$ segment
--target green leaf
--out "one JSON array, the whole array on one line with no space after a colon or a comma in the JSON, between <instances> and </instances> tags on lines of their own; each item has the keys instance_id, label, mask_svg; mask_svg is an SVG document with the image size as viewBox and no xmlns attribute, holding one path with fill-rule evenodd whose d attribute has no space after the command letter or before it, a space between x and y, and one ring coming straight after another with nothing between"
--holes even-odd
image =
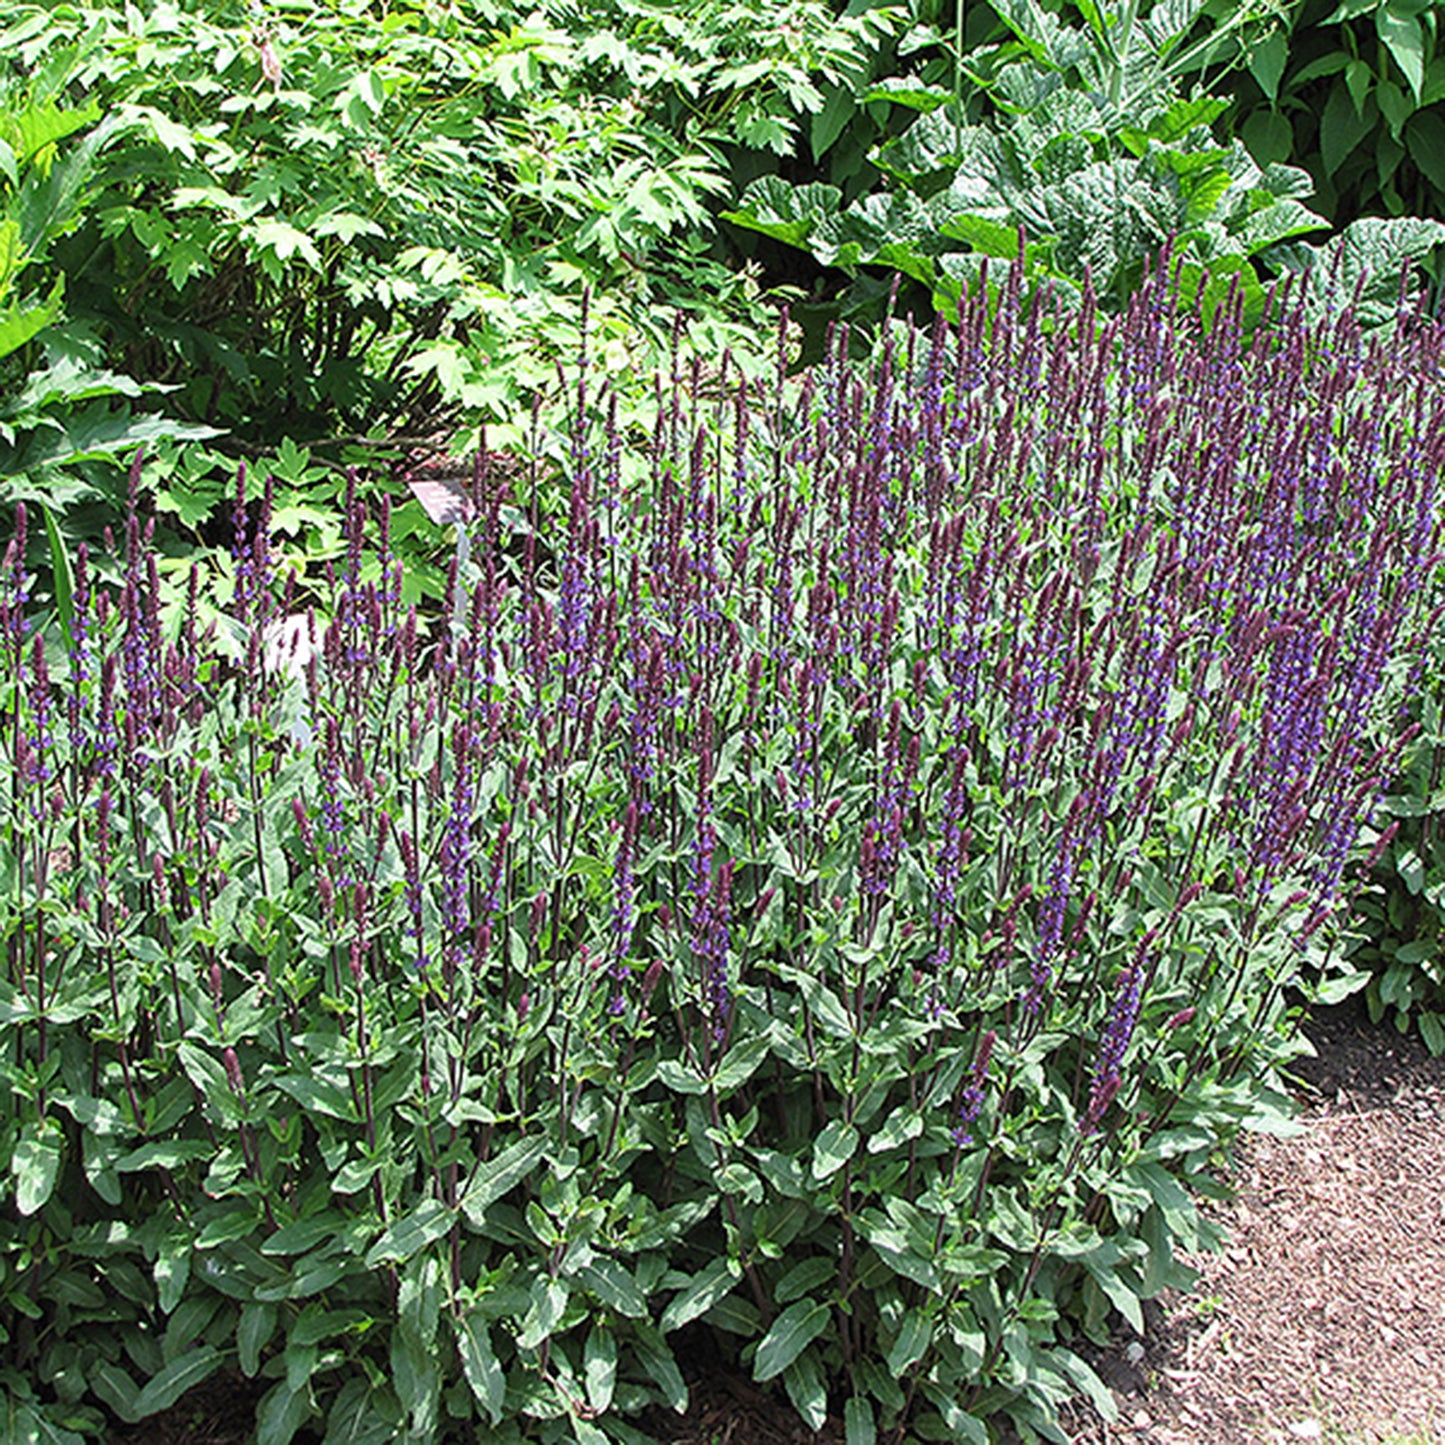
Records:
<instances>
[{"instance_id":1,"label":"green leaf","mask_svg":"<svg viewBox=\"0 0 1445 1445\"><path fill-rule=\"evenodd\" d=\"M251 238L259 249L270 252L279 263L298 257L314 270L321 270L321 257L314 243L308 235L286 221L276 218L267 218L251 224L247 229Z\"/></svg>"},{"instance_id":2,"label":"green leaf","mask_svg":"<svg viewBox=\"0 0 1445 1445\"><path fill-rule=\"evenodd\" d=\"M812 116L810 126L810 144L815 164L819 161L835 143L857 112L857 105L853 97L852 89L846 85L841 84L833 86L822 108Z\"/></svg>"},{"instance_id":3,"label":"green leaf","mask_svg":"<svg viewBox=\"0 0 1445 1445\"><path fill-rule=\"evenodd\" d=\"M648 1313L646 1299L640 1290L634 1277L619 1261L599 1256L590 1264L580 1269L574 1277L579 1284L603 1302L627 1317L640 1319Z\"/></svg>"},{"instance_id":4,"label":"green leaf","mask_svg":"<svg viewBox=\"0 0 1445 1445\"><path fill-rule=\"evenodd\" d=\"M802 1299L789 1306L779 1315L758 1347L754 1360L754 1379L762 1382L775 1377L790 1365L809 1344L828 1328L830 1313L830 1306L808 1299Z\"/></svg>"},{"instance_id":5,"label":"green leaf","mask_svg":"<svg viewBox=\"0 0 1445 1445\"><path fill-rule=\"evenodd\" d=\"M844 1413L846 1445L876 1445L876 1428L872 1406L867 1397L856 1395L848 1400Z\"/></svg>"},{"instance_id":6,"label":"green leaf","mask_svg":"<svg viewBox=\"0 0 1445 1445\"><path fill-rule=\"evenodd\" d=\"M1277 102L1280 82L1288 56L1288 39L1283 31L1275 30L1265 38L1254 43L1248 51L1248 66L1250 73L1272 106Z\"/></svg>"},{"instance_id":7,"label":"green leaf","mask_svg":"<svg viewBox=\"0 0 1445 1445\"><path fill-rule=\"evenodd\" d=\"M455 1213L439 1200L427 1199L408 1214L388 1227L372 1246L365 1257L364 1264L370 1270L382 1264L407 1260L447 1233L456 1219Z\"/></svg>"},{"instance_id":8,"label":"green leaf","mask_svg":"<svg viewBox=\"0 0 1445 1445\"><path fill-rule=\"evenodd\" d=\"M478 1226L484 1225L487 1207L506 1194L527 1175L542 1157L548 1145L544 1137L532 1137L511 1145L494 1158L479 1165L472 1183L461 1202L461 1207L471 1221Z\"/></svg>"},{"instance_id":9,"label":"green leaf","mask_svg":"<svg viewBox=\"0 0 1445 1445\"><path fill-rule=\"evenodd\" d=\"M255 1445L289 1445L296 1433L306 1421L310 1413L309 1392L291 1390L283 1378L267 1392L257 1409L256 1420L257 1429Z\"/></svg>"},{"instance_id":10,"label":"green leaf","mask_svg":"<svg viewBox=\"0 0 1445 1445\"><path fill-rule=\"evenodd\" d=\"M786 1273L778 1282L774 1290L774 1297L779 1304L787 1304L808 1294L836 1277L838 1266L836 1260L826 1256L816 1256L801 1261Z\"/></svg>"},{"instance_id":11,"label":"green leaf","mask_svg":"<svg viewBox=\"0 0 1445 1445\"><path fill-rule=\"evenodd\" d=\"M1119 1275L1114 1266L1086 1256L1083 1261L1090 1274L1113 1305L1125 1318L1138 1334L1142 1335L1145 1328L1139 1295Z\"/></svg>"},{"instance_id":12,"label":"green leaf","mask_svg":"<svg viewBox=\"0 0 1445 1445\"><path fill-rule=\"evenodd\" d=\"M190 1255L192 1244L189 1239L178 1240L173 1238L166 1241L162 1251L156 1258L153 1268L153 1274L157 1288L158 1302L163 1313L170 1314L175 1310L183 1295L190 1275Z\"/></svg>"},{"instance_id":13,"label":"green leaf","mask_svg":"<svg viewBox=\"0 0 1445 1445\"><path fill-rule=\"evenodd\" d=\"M595 1323L589 1333L584 1350L583 1367L584 1382L589 1406L599 1414L605 1414L611 1406L616 1380L618 1353L616 1337L604 1324Z\"/></svg>"},{"instance_id":14,"label":"green leaf","mask_svg":"<svg viewBox=\"0 0 1445 1445\"><path fill-rule=\"evenodd\" d=\"M329 1078L315 1074L307 1075L278 1075L272 1082L305 1109L347 1122L356 1123L360 1120L355 1101L347 1088Z\"/></svg>"},{"instance_id":15,"label":"green leaf","mask_svg":"<svg viewBox=\"0 0 1445 1445\"><path fill-rule=\"evenodd\" d=\"M773 237L790 245L806 248L814 230L826 219L837 215L841 207L842 193L839 188L817 183L795 188L777 176L766 176L748 186L737 210L723 213L723 219Z\"/></svg>"},{"instance_id":16,"label":"green leaf","mask_svg":"<svg viewBox=\"0 0 1445 1445\"><path fill-rule=\"evenodd\" d=\"M187 1351L165 1367L145 1385L137 1397L134 1408L137 1415L143 1418L169 1408L189 1390L204 1381L220 1367L224 1360L222 1353L212 1346L206 1345Z\"/></svg>"},{"instance_id":17,"label":"green leaf","mask_svg":"<svg viewBox=\"0 0 1445 1445\"><path fill-rule=\"evenodd\" d=\"M1439 1058L1445 1051L1445 1015L1436 1012L1421 1010L1417 1017L1422 1039L1433 1057Z\"/></svg>"},{"instance_id":18,"label":"green leaf","mask_svg":"<svg viewBox=\"0 0 1445 1445\"><path fill-rule=\"evenodd\" d=\"M466 1380L477 1402L487 1414L493 1426L499 1425L502 1417L505 1392L505 1376L493 1350L487 1324L480 1315L474 1313L454 1322L458 1346Z\"/></svg>"},{"instance_id":19,"label":"green leaf","mask_svg":"<svg viewBox=\"0 0 1445 1445\"><path fill-rule=\"evenodd\" d=\"M57 614L68 646L73 646L73 602L74 582L72 566L69 553L50 509L43 504L39 504L49 544Z\"/></svg>"},{"instance_id":20,"label":"green leaf","mask_svg":"<svg viewBox=\"0 0 1445 1445\"><path fill-rule=\"evenodd\" d=\"M827 1418L827 1382L819 1361L813 1354L803 1354L783 1371L783 1381L790 1400L805 1424L815 1434L823 1429Z\"/></svg>"},{"instance_id":21,"label":"green leaf","mask_svg":"<svg viewBox=\"0 0 1445 1445\"><path fill-rule=\"evenodd\" d=\"M659 1327L664 1334L670 1333L700 1316L729 1293L742 1274L741 1264L724 1255L715 1260L691 1280L689 1284L670 1301L661 1318Z\"/></svg>"},{"instance_id":22,"label":"green leaf","mask_svg":"<svg viewBox=\"0 0 1445 1445\"><path fill-rule=\"evenodd\" d=\"M259 1370L261 1351L272 1337L278 1317L277 1307L273 1304L251 1301L242 1306L237 1327L237 1345L240 1368L247 1378L253 1378Z\"/></svg>"},{"instance_id":23,"label":"green leaf","mask_svg":"<svg viewBox=\"0 0 1445 1445\"><path fill-rule=\"evenodd\" d=\"M367 1378L353 1376L342 1388L327 1413L327 1431L322 1445L388 1445L397 1438L398 1429L379 1414L376 1399L379 1394L394 1411L394 1401L389 1391L382 1392L373 1387Z\"/></svg>"},{"instance_id":24,"label":"green leaf","mask_svg":"<svg viewBox=\"0 0 1445 1445\"><path fill-rule=\"evenodd\" d=\"M933 1324L920 1310L914 1309L905 1314L893 1345L886 1356L889 1372L896 1378L901 1376L922 1358L932 1343L933 1333Z\"/></svg>"},{"instance_id":25,"label":"green leaf","mask_svg":"<svg viewBox=\"0 0 1445 1445\"><path fill-rule=\"evenodd\" d=\"M719 1097L725 1097L749 1080L769 1053L769 1038L762 1034L730 1047L717 1070L714 1079L714 1087Z\"/></svg>"},{"instance_id":26,"label":"green leaf","mask_svg":"<svg viewBox=\"0 0 1445 1445\"><path fill-rule=\"evenodd\" d=\"M830 1177L845 1166L856 1151L859 1141L859 1131L852 1125L840 1120L834 1120L821 1131L814 1145L812 1171L814 1179L820 1181Z\"/></svg>"},{"instance_id":27,"label":"green leaf","mask_svg":"<svg viewBox=\"0 0 1445 1445\"><path fill-rule=\"evenodd\" d=\"M1423 27L1419 19L1396 0L1387 0L1375 13L1376 28L1380 38L1406 79L1418 105L1422 92L1427 41Z\"/></svg>"},{"instance_id":28,"label":"green leaf","mask_svg":"<svg viewBox=\"0 0 1445 1445\"><path fill-rule=\"evenodd\" d=\"M141 1417L136 1408L139 1391L131 1375L120 1365L101 1359L91 1366L87 1373L88 1382L95 1394L122 1420L129 1424L137 1423Z\"/></svg>"},{"instance_id":29,"label":"green leaf","mask_svg":"<svg viewBox=\"0 0 1445 1445\"><path fill-rule=\"evenodd\" d=\"M682 1414L687 1409L688 1395L686 1385L672 1353L660 1331L650 1324L641 1322L636 1325L636 1348L639 1361L650 1377L662 1390L665 1400L676 1413Z\"/></svg>"},{"instance_id":30,"label":"green leaf","mask_svg":"<svg viewBox=\"0 0 1445 1445\"><path fill-rule=\"evenodd\" d=\"M1327 174L1331 176L1337 174L1344 163L1370 131L1370 124L1357 113L1347 90L1336 86L1331 92L1321 119L1320 136L1321 157Z\"/></svg>"},{"instance_id":31,"label":"green leaf","mask_svg":"<svg viewBox=\"0 0 1445 1445\"><path fill-rule=\"evenodd\" d=\"M42 1209L53 1193L59 1171L63 1134L54 1120L24 1122L12 1156L11 1171L16 1183L16 1207L21 1216L30 1216Z\"/></svg>"},{"instance_id":32,"label":"green leaf","mask_svg":"<svg viewBox=\"0 0 1445 1445\"><path fill-rule=\"evenodd\" d=\"M1404 135L1410 158L1417 168L1437 191L1445 191L1445 120L1435 111L1417 111L1405 124Z\"/></svg>"},{"instance_id":33,"label":"green leaf","mask_svg":"<svg viewBox=\"0 0 1445 1445\"><path fill-rule=\"evenodd\" d=\"M64 282L62 277L56 280L49 295L43 302L23 304L14 300L0 315L0 358L18 350L58 318L63 306Z\"/></svg>"},{"instance_id":34,"label":"green leaf","mask_svg":"<svg viewBox=\"0 0 1445 1445\"><path fill-rule=\"evenodd\" d=\"M523 1321L522 1328L517 1338L517 1346L521 1349L534 1349L551 1336L559 1324L566 1309L569 1298L569 1289L566 1281L543 1278L535 1282L531 1291L531 1306Z\"/></svg>"}]
</instances>

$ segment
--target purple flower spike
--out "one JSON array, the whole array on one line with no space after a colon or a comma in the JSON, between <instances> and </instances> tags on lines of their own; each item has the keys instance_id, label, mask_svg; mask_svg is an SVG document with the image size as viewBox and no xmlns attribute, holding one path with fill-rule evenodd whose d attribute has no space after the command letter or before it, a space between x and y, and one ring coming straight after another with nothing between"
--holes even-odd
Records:
<instances>
[{"instance_id":1,"label":"purple flower spike","mask_svg":"<svg viewBox=\"0 0 1445 1445\"><path fill-rule=\"evenodd\" d=\"M1111 1011L1096 1057L1090 1101L1080 1125L1081 1132L1086 1135L1096 1132L1104 1114L1121 1086L1121 1067L1133 1033L1140 1005L1140 963L1138 959L1120 974Z\"/></svg>"}]
</instances>

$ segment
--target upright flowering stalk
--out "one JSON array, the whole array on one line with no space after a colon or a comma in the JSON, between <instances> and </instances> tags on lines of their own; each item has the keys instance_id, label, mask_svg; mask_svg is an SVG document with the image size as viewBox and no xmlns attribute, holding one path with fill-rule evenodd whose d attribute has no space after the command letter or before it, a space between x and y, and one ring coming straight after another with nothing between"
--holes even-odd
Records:
<instances>
[{"instance_id":1,"label":"upright flowering stalk","mask_svg":"<svg viewBox=\"0 0 1445 1445\"><path fill-rule=\"evenodd\" d=\"M959 1093L955 1110L955 1122L951 1132L954 1143L961 1148L973 1143L973 1128L982 1113L990 1064L997 1037L995 1031L990 1029L985 1031L980 1038L973 1064Z\"/></svg>"},{"instance_id":2,"label":"upright flowering stalk","mask_svg":"<svg viewBox=\"0 0 1445 1445\"><path fill-rule=\"evenodd\" d=\"M715 868L716 833L712 816L713 718L704 706L698 730L698 817L691 888L692 904L692 950L699 969L699 982L713 1043L725 1038L730 1000L727 973L727 958L730 941L730 902L732 867L731 862Z\"/></svg>"},{"instance_id":3,"label":"upright flowering stalk","mask_svg":"<svg viewBox=\"0 0 1445 1445\"><path fill-rule=\"evenodd\" d=\"M441 882L441 914L444 933L443 962L449 988L455 973L461 939L466 933L470 924L469 891L472 816L475 804L475 787L471 730L468 720L463 716L453 727L451 742L453 768L449 806L444 827L439 862Z\"/></svg>"},{"instance_id":4,"label":"upright flowering stalk","mask_svg":"<svg viewBox=\"0 0 1445 1445\"><path fill-rule=\"evenodd\" d=\"M638 808L635 800L629 800L624 817L613 872L614 894L612 921L612 958L610 973L614 988L613 996L609 1003L609 1012L615 1017L622 1014L625 1007L623 988L628 976L627 964L636 921L636 887L633 869L638 823Z\"/></svg>"},{"instance_id":5,"label":"upright flowering stalk","mask_svg":"<svg viewBox=\"0 0 1445 1445\"><path fill-rule=\"evenodd\" d=\"M409 832L400 831L397 836L398 849L403 866L405 907L407 915L406 936L411 940L414 965L418 975L424 975L429 961L423 919L423 892L419 859L415 842Z\"/></svg>"},{"instance_id":6,"label":"upright flowering stalk","mask_svg":"<svg viewBox=\"0 0 1445 1445\"><path fill-rule=\"evenodd\" d=\"M1141 962L1137 957L1123 972L1117 982L1114 999L1096 1057L1088 1106L1080 1122L1080 1130L1085 1136L1096 1132L1106 1111L1121 1087L1123 1061L1131 1041L1140 1006Z\"/></svg>"}]
</instances>

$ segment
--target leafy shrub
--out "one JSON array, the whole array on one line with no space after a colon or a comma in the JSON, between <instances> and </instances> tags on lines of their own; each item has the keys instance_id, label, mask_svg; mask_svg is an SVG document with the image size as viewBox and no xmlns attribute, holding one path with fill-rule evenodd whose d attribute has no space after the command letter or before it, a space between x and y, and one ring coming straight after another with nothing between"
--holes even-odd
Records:
<instances>
[{"instance_id":1,"label":"leafy shrub","mask_svg":"<svg viewBox=\"0 0 1445 1445\"><path fill-rule=\"evenodd\" d=\"M685 1327L786 1392L809 1423L840 1409L858 1443L909 1427L919 1438L985 1441L993 1419L1059 1440L1055 1409L1078 1389L1109 1405L1078 1344L1187 1272L1175 1254L1209 1239L1189 1191L1240 1129L1284 1127L1272 1071L1296 1051L1282 989L1320 973L1350 851L1398 755L1397 709L1435 597L1442 333L1404 324L1388 344L1287 311L1246 349L1231 314L1202 330L1155 281L1114 321L1028 302L1016 268L997 307L970 297L956 329L894 333L868 367L852 367L841 335L823 369L709 395L699 362L676 361L645 477L626 481L607 393L585 368L570 384L569 516L544 534L530 516L536 477L478 478L463 496L452 606L431 638L401 605L387 522L355 487L326 615L299 612L275 573L268 500L237 491L236 586L224 619L203 630L198 598L163 616L146 522L129 521L116 591L80 556L63 641L27 621L24 516L5 559L0 746L10 767L0 817L2 1132L14 1190L0 1235L0 1303L11 1419L86 1434L157 1411L227 1362L262 1382L261 1445L284 1443L319 1414L329 1441L457 1438L638 1441L637 1412L687 1399L673 1347Z\"/></svg>"},{"instance_id":2,"label":"leafy shrub","mask_svg":"<svg viewBox=\"0 0 1445 1445\"><path fill-rule=\"evenodd\" d=\"M52 254L83 221L103 149L115 135L96 104L68 105L66 92L76 64L73 53L63 52L22 82L0 76L0 498L9 504L22 497L59 508L85 489L83 483L60 481L57 470L125 456L161 433L154 419L137 416L115 398L132 398L161 389L106 370L91 347L64 326L66 274L55 266ZM211 435L206 428L168 427L176 440Z\"/></svg>"},{"instance_id":3,"label":"leafy shrub","mask_svg":"<svg viewBox=\"0 0 1445 1445\"><path fill-rule=\"evenodd\" d=\"M1279 10L1280 23L1253 47L1246 67L1234 81L1236 130L1261 165L1288 159L1310 170L1318 208L1337 225L1363 214L1445 219L1445 59L1439 51L1439 8L1422 0L1302 0Z\"/></svg>"},{"instance_id":4,"label":"leafy shrub","mask_svg":"<svg viewBox=\"0 0 1445 1445\"><path fill-rule=\"evenodd\" d=\"M597 326L668 336L650 312L658 298L687 301L720 319L745 286L706 258L707 200L726 187L719 147L726 141L786 145L801 115L823 104L813 77L846 74L888 22L875 14L835 19L820 0L792 7L788 26L765 25L760 4L721 0L671 16L627 0L596 6L491 7L479 12L423 0L377 23L373 7L357 2L260 18L239 5L144 8L19 6L4 36L7 52L29 65L65 44L82 49L76 83L92 90L122 130L87 225L72 247L74 282L135 375L178 383L182 414L272 439L278 426L297 440L387 428L424 433L441 412L513 422L520 401L548 379L559 354L575 355L575 302L588 281L610 298Z\"/></svg>"},{"instance_id":5,"label":"leafy shrub","mask_svg":"<svg viewBox=\"0 0 1445 1445\"><path fill-rule=\"evenodd\" d=\"M987 47L967 58L967 89L905 78L879 85L867 96L923 112L921 116L872 155L892 184L844 205L838 188L820 183L794 187L773 176L756 181L727 219L811 251L824 264L850 268L871 264L891 267L921 282L947 312L965 285L976 281L983 258L1017 256L1021 229L1028 234L1027 259L1034 274L1080 286L1088 269L1097 291L1118 306L1138 285L1152 256L1173 236L1177 252L1227 285L1244 262L1277 242L1324 225L1300 200L1311 192L1307 174L1284 165L1258 168L1240 142L1219 143L1210 128L1228 102L1184 93L1179 77L1196 69L1253 13L1243 6L1203 50L1187 45L1203 6L1085 7L1087 25L1068 25L1043 8L999 2L993 7L1011 32L1007 43ZM992 114L980 113L986 95Z\"/></svg>"},{"instance_id":6,"label":"leafy shrub","mask_svg":"<svg viewBox=\"0 0 1445 1445\"><path fill-rule=\"evenodd\" d=\"M1349 959L1362 970L1357 986L1363 987L1371 1018L1378 1023L1390 1015L1402 1033L1414 1025L1434 1056L1445 1054L1445 857L1440 825L1445 814L1445 724L1442 720L1441 657L1438 642L1432 647L1424 695L1418 702L1420 734L1404 757L1404 764L1382 805L1390 821L1379 837L1371 883L1359 902L1360 927L1351 941Z\"/></svg>"},{"instance_id":7,"label":"leafy shrub","mask_svg":"<svg viewBox=\"0 0 1445 1445\"><path fill-rule=\"evenodd\" d=\"M784 26L757 0L718 0L669 12L638 4L461 7L424 0L378 20L374 5L350 1L263 14L241 4L18 6L8 10L0 37L6 67L45 74L105 118L51 266L69 279L70 324L32 343L34 378L7 403L14 445L0 448L6 499L42 501L73 539L91 540L125 513L125 468L94 464L143 442L161 457L151 474L164 493L158 519L162 553L206 556L225 538L225 497L238 455L275 471L289 557L307 583L339 556L344 465L421 450L478 448L515 452L531 437L531 406L557 407L556 365L577 355L579 298L591 284L593 349L615 371L645 378L667 349L678 305L709 352L754 350L755 282L711 256L709 204L727 188L725 152L744 145L788 146L801 118L825 103L818 86L850 75L891 23L891 11L835 18L823 0L794 5ZM435 533L420 510L399 502L394 535L411 598L439 596L445 581ZM624 421L651 400L618 389ZM227 432L216 448L170 444ZM278 434L300 449L277 459Z\"/></svg>"}]
</instances>

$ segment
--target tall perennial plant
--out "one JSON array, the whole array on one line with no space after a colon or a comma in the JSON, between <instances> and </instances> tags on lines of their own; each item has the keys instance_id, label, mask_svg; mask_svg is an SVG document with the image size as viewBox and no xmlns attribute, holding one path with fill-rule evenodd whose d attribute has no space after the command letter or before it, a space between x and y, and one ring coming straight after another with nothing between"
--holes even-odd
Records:
<instances>
[{"instance_id":1,"label":"tall perennial plant","mask_svg":"<svg viewBox=\"0 0 1445 1445\"><path fill-rule=\"evenodd\" d=\"M823 367L710 390L683 358L662 382L649 474L625 481L605 390L583 364L571 389L570 514L553 535L522 525L537 478L474 478L449 611L431 630L401 607L385 502L352 494L347 552L322 600L271 574L266 490L239 485L234 587L225 628L202 631L196 594L165 607L138 497L114 558L78 557L63 641L31 616L22 511L0 587L2 1153L12 1161L0 1246L5 1408L24 1438L89 1438L163 1408L223 1367L258 1380L258 1439L287 1442L309 1423L328 1440L642 1440L646 1407L685 1405L695 1343L784 1390L810 1424L840 1413L850 1440L985 1439L1000 1421L1058 1440L1057 1407L1080 1390L1109 1401L1077 1346L1187 1272L1175 1254L1208 1238L1190 1193L1240 1128L1283 1126L1273 1072L1293 1054L1286 988L1330 973L1326 944L1359 869L1351 860L1407 734L1400 709L1437 602L1442 332L1405 316L1388 340L1363 337L1349 315L1310 323L1281 296L1247 345L1227 305L1206 326L1174 306L1162 272L1116 317L1053 308L1015 272L927 334L898 327L866 367L837 335Z\"/></svg>"}]
</instances>

